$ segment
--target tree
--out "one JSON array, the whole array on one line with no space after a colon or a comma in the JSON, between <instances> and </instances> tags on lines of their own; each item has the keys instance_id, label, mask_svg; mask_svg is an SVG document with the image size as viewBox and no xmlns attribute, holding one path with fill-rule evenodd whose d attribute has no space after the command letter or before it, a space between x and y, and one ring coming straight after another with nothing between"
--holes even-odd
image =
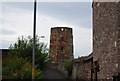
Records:
<instances>
[{"instance_id":1,"label":"tree","mask_svg":"<svg viewBox=\"0 0 120 81\"><path fill-rule=\"evenodd\" d=\"M21 38L19 37L16 43L10 46L10 49L13 50L9 53L12 54L14 56L16 56L20 58L20 57L28 59L31 63L32 61L32 57L33 43L33 38L30 37L32 36L27 36L29 37L25 38L22 36ZM47 44L46 44L42 42L40 44L39 39L39 38L40 37L36 36L36 41L35 39L36 43L36 45L35 52L36 50L35 55L35 63L38 67L36 68L40 68L42 70L48 66L46 65L50 62L48 52L49 54L49 49L47 48Z\"/></svg>"},{"instance_id":2,"label":"tree","mask_svg":"<svg viewBox=\"0 0 120 81\"><path fill-rule=\"evenodd\" d=\"M29 36L25 38L22 36L23 37L18 37L18 38L15 44L11 45L10 44L10 48L11 52L10 50L8 57L6 57L3 61L3 79L31 79L31 73L32 75L31 71L32 67L31 68L32 64L32 52L33 42L33 38L30 37L32 36ZM35 77L36 79L40 79L43 78L42 70L46 68L47 68L48 63L50 63L49 57L48 52L49 54L49 49L47 48L47 44L43 43L44 42L40 43L39 41L39 37L37 35L36 37L36 47L35 51L36 49L35 57L36 55L35 60L36 65L35 68L36 68L35 73Z\"/></svg>"},{"instance_id":3,"label":"tree","mask_svg":"<svg viewBox=\"0 0 120 81\"><path fill-rule=\"evenodd\" d=\"M30 74L32 74L31 69L32 69L31 64L27 59L15 57L14 55L14 57L10 55L8 57L3 60L4 61L2 65L3 65L3 69L2 67L3 73L3 79L31 79L32 75ZM38 79L43 78L43 75L41 70L40 69L36 69L35 72L35 78Z\"/></svg>"}]
</instances>

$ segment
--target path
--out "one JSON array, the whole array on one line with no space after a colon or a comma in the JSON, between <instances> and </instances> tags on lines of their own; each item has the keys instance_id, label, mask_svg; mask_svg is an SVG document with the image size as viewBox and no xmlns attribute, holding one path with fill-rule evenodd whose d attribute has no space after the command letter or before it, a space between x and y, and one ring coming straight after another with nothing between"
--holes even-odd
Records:
<instances>
[{"instance_id":1,"label":"path","mask_svg":"<svg viewBox=\"0 0 120 81\"><path fill-rule=\"evenodd\" d=\"M67 79L60 71L52 69L47 69L45 72L45 79Z\"/></svg>"}]
</instances>

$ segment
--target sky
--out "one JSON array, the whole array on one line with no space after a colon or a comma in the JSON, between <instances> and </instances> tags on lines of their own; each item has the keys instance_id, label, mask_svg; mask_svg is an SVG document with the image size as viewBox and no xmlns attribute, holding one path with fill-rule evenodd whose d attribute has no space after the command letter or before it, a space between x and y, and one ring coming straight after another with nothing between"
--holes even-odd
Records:
<instances>
[{"instance_id":1,"label":"sky","mask_svg":"<svg viewBox=\"0 0 120 81\"><path fill-rule=\"evenodd\" d=\"M40 41L43 42L47 43L49 48L50 40L50 31L51 27L69 27L73 28L73 35L74 53L74 57L84 56L89 55L92 51L92 3L90 2L38 2L37 5L37 17L36 34L39 36L45 36L45 38L40 38ZM9 44L13 44L16 42L17 38L22 36L26 37L29 35L33 36L33 3L31 2L4 2L0 3L0 41L0 49L6 49L11 45Z\"/></svg>"}]
</instances>

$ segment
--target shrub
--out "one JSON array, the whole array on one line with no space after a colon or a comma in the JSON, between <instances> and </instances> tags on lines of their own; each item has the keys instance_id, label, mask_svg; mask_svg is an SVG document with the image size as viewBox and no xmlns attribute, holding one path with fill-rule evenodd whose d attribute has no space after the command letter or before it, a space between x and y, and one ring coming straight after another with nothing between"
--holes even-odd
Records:
<instances>
[{"instance_id":1,"label":"shrub","mask_svg":"<svg viewBox=\"0 0 120 81\"><path fill-rule=\"evenodd\" d=\"M86 60L87 56L83 56L76 58L81 61L82 61Z\"/></svg>"},{"instance_id":2,"label":"shrub","mask_svg":"<svg viewBox=\"0 0 120 81\"><path fill-rule=\"evenodd\" d=\"M72 62L70 61L65 61L64 63L64 67L67 72L69 77L73 76L72 75Z\"/></svg>"},{"instance_id":3,"label":"shrub","mask_svg":"<svg viewBox=\"0 0 120 81\"><path fill-rule=\"evenodd\" d=\"M33 49L33 38L30 37L32 36L29 36L25 38L23 36L20 38L19 36L17 42L15 44L11 45L10 46L10 50L11 48L10 54L13 56L17 56L15 57L22 58L20 57L28 59L31 63L32 61L32 55L33 51L32 53ZM47 44L43 43L44 42L39 42L39 38L40 37L36 36L36 40L35 55L35 63L38 67L36 68L40 68L42 70L47 67L48 63L50 63L49 57L48 52L49 54L49 49L47 48Z\"/></svg>"},{"instance_id":4,"label":"shrub","mask_svg":"<svg viewBox=\"0 0 120 81\"><path fill-rule=\"evenodd\" d=\"M22 38L19 37L16 43L12 45L10 45L10 48L11 50L6 58L3 59L3 73L2 71L3 75L3 79L31 79L32 77L32 55L33 39L32 40L31 36L29 36L26 38L25 39L22 35ZM36 50L35 54L36 58L35 56L35 64L36 64L35 68L36 66L35 71L35 79L42 79L44 76L42 70L46 68L48 64L49 63L50 63L49 57L48 55L49 51L47 47L47 44L43 43L39 43L39 39L37 35L36 38L36 47L35 52Z\"/></svg>"}]
</instances>

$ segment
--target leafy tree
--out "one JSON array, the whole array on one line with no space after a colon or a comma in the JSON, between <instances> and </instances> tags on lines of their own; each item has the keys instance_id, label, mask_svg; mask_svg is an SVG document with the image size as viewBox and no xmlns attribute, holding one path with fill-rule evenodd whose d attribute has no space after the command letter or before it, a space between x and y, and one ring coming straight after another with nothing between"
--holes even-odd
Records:
<instances>
[{"instance_id":1,"label":"leafy tree","mask_svg":"<svg viewBox=\"0 0 120 81\"><path fill-rule=\"evenodd\" d=\"M25 38L22 36L21 38L19 37L16 43L10 46L10 49L13 50L9 53L12 54L14 56L16 56L20 58L20 57L28 59L31 63L32 59L32 55L33 45L33 38L30 37L32 36L27 36L29 37ZM38 67L36 68L40 68L42 70L48 66L46 65L50 62L48 52L49 54L49 49L47 48L47 44L46 44L42 42L40 44L39 39L39 38L40 37L36 36L36 40L34 41L36 41L36 45L35 50L36 51L35 54L35 62Z\"/></svg>"},{"instance_id":2,"label":"leafy tree","mask_svg":"<svg viewBox=\"0 0 120 81\"><path fill-rule=\"evenodd\" d=\"M3 79L31 79L32 61L32 53L33 47L32 49L33 45L33 38L30 36L29 36L25 38L22 36L21 38L19 37L16 42L15 44L11 45L10 46L10 50L12 51L10 51L8 56L3 60ZM46 68L48 64L49 63L50 63L49 57L48 52L49 54L49 49L47 48L47 44L43 43L41 43L39 42L39 38L40 37L36 36L36 45L35 52L36 50L35 57L36 55L35 60L35 79L40 79L44 77L43 72L42 74L42 70Z\"/></svg>"},{"instance_id":3,"label":"leafy tree","mask_svg":"<svg viewBox=\"0 0 120 81\"><path fill-rule=\"evenodd\" d=\"M8 57L3 60L4 61L3 64L3 69L2 67L3 73L3 79L31 79L32 75L31 68L32 70L31 64L27 59L15 57L16 56L12 57L10 54ZM44 77L41 70L40 69L36 69L35 72L35 78L38 79L43 78Z\"/></svg>"}]
</instances>

